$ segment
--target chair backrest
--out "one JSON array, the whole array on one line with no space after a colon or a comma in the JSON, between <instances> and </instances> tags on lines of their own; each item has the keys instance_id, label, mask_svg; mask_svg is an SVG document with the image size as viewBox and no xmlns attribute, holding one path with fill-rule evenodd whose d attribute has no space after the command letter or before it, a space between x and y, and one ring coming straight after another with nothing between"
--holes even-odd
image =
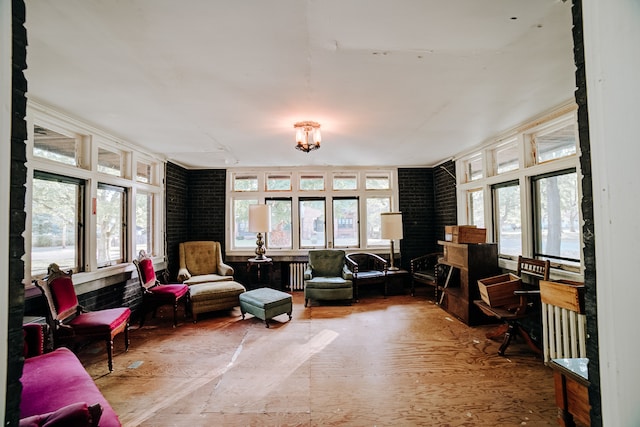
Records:
<instances>
[{"instance_id":1,"label":"chair backrest","mask_svg":"<svg viewBox=\"0 0 640 427\"><path fill-rule=\"evenodd\" d=\"M72 279L72 273L62 271L57 264L53 263L48 268L48 275L45 281L40 281L35 283L43 293L47 302L52 320L56 322L62 323L67 319L77 314L79 305Z\"/></svg>"},{"instance_id":2,"label":"chair backrest","mask_svg":"<svg viewBox=\"0 0 640 427\"><path fill-rule=\"evenodd\" d=\"M222 256L220 243L216 241L192 241L190 242L184 242L179 244L179 265L181 269L186 268L191 275L195 275L214 274L218 272L218 266L222 261Z\"/></svg>"},{"instance_id":3,"label":"chair backrest","mask_svg":"<svg viewBox=\"0 0 640 427\"><path fill-rule=\"evenodd\" d=\"M309 264L313 272L313 276L328 277L332 277L341 276L345 262L345 251L336 249L323 249L319 250L309 250Z\"/></svg>"},{"instance_id":4,"label":"chair backrest","mask_svg":"<svg viewBox=\"0 0 640 427\"><path fill-rule=\"evenodd\" d=\"M518 260L517 275L522 277L522 274L526 274L530 276L534 277L540 280L549 280L550 268L550 260L541 260L519 256Z\"/></svg>"},{"instance_id":5,"label":"chair backrest","mask_svg":"<svg viewBox=\"0 0 640 427\"><path fill-rule=\"evenodd\" d=\"M141 250L138 258L133 260L133 263L136 267L138 274L139 282L142 287L147 290L157 285L158 283L152 259L148 257L145 251Z\"/></svg>"}]
</instances>

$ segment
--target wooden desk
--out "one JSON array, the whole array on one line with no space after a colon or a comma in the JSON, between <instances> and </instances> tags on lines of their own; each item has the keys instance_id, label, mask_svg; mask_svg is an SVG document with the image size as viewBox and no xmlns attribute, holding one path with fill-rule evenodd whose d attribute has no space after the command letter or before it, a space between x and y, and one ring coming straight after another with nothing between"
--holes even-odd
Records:
<instances>
[{"instance_id":1,"label":"wooden desk","mask_svg":"<svg viewBox=\"0 0 640 427\"><path fill-rule=\"evenodd\" d=\"M588 376L588 358L564 358L562 359L551 359L549 366L554 370L554 376L556 403L558 410L558 421L561 426L568 427L573 427L577 425L586 426L590 426L590 408L588 390L589 385Z\"/></svg>"}]
</instances>

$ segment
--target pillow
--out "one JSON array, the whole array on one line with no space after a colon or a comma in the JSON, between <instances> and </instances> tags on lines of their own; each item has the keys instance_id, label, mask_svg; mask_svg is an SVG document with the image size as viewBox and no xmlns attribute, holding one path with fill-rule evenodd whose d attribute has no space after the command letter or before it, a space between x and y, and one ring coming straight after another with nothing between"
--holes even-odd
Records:
<instances>
[{"instance_id":1,"label":"pillow","mask_svg":"<svg viewBox=\"0 0 640 427\"><path fill-rule=\"evenodd\" d=\"M84 402L78 402L61 408L53 412L26 417L20 420L19 427L90 427L97 426L102 412L101 404L96 404L89 406Z\"/></svg>"}]
</instances>

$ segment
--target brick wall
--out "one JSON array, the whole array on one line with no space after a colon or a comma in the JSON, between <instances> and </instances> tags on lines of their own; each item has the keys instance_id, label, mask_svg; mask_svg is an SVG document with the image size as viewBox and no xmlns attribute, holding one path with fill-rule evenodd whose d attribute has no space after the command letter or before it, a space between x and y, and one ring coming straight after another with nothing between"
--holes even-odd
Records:
<instances>
[{"instance_id":1,"label":"brick wall","mask_svg":"<svg viewBox=\"0 0 640 427\"><path fill-rule=\"evenodd\" d=\"M436 229L435 232L436 240L444 240L444 227L447 225L454 225L458 223L457 218L457 203L456 188L455 169L455 165L454 161L449 161L437 166L434 170L434 182L436 210L435 225Z\"/></svg>"},{"instance_id":2,"label":"brick wall","mask_svg":"<svg viewBox=\"0 0 640 427\"><path fill-rule=\"evenodd\" d=\"M399 208L403 215L403 238L400 242L400 248L402 256L401 265L403 269L410 270L410 260L418 256L438 250L435 237L435 226L436 208L434 188L434 179L433 168L400 168L398 172Z\"/></svg>"},{"instance_id":3,"label":"brick wall","mask_svg":"<svg viewBox=\"0 0 640 427\"><path fill-rule=\"evenodd\" d=\"M185 169L172 163L167 163L165 177L165 204L166 238L166 253L168 266L169 280L176 280L178 269L178 244L183 241L187 241L189 237L188 200L188 171Z\"/></svg>"},{"instance_id":4,"label":"brick wall","mask_svg":"<svg viewBox=\"0 0 640 427\"><path fill-rule=\"evenodd\" d=\"M26 67L26 52L27 38L25 26L25 6L22 0L13 0L12 5L13 11L12 48L13 52L12 63L12 105L11 138L10 208L9 252L8 337L7 380L5 410L5 425L17 426L19 421L19 406L22 387L19 379L22 373L23 361L22 355L23 343L22 322L24 311L24 263L21 258L24 254L24 241L22 234L25 229L25 188L27 174L25 165L26 161L26 149L27 129L25 120L27 83L24 73Z\"/></svg>"},{"instance_id":5,"label":"brick wall","mask_svg":"<svg viewBox=\"0 0 640 427\"><path fill-rule=\"evenodd\" d=\"M584 279L585 283L585 305L587 320L587 356L589 360L589 378L590 382L589 397L591 408L591 426L602 426L600 387L598 339L596 295L596 270L592 175L590 152L590 145L585 67L584 46L582 27L582 4L580 0L574 0L572 8L573 22L574 59L576 67L575 75L577 84L575 94L575 98L578 105L578 125L581 155L580 160L581 172L583 176L581 184L583 197L581 201L581 206L584 223L582 230L584 246L583 252L585 267Z\"/></svg>"}]
</instances>

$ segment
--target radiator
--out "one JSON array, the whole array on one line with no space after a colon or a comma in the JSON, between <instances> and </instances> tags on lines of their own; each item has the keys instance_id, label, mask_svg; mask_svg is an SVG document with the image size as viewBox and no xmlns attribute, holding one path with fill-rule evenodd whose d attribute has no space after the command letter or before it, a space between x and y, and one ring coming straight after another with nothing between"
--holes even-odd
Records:
<instances>
[{"instance_id":1,"label":"radiator","mask_svg":"<svg viewBox=\"0 0 640 427\"><path fill-rule=\"evenodd\" d=\"M290 262L289 265L289 283L291 291L300 291L304 290L304 272L308 266L308 262Z\"/></svg>"},{"instance_id":2,"label":"radiator","mask_svg":"<svg viewBox=\"0 0 640 427\"><path fill-rule=\"evenodd\" d=\"M542 302L543 351L545 365L552 359L559 358L582 358L586 357L586 316L570 310Z\"/></svg>"}]
</instances>

